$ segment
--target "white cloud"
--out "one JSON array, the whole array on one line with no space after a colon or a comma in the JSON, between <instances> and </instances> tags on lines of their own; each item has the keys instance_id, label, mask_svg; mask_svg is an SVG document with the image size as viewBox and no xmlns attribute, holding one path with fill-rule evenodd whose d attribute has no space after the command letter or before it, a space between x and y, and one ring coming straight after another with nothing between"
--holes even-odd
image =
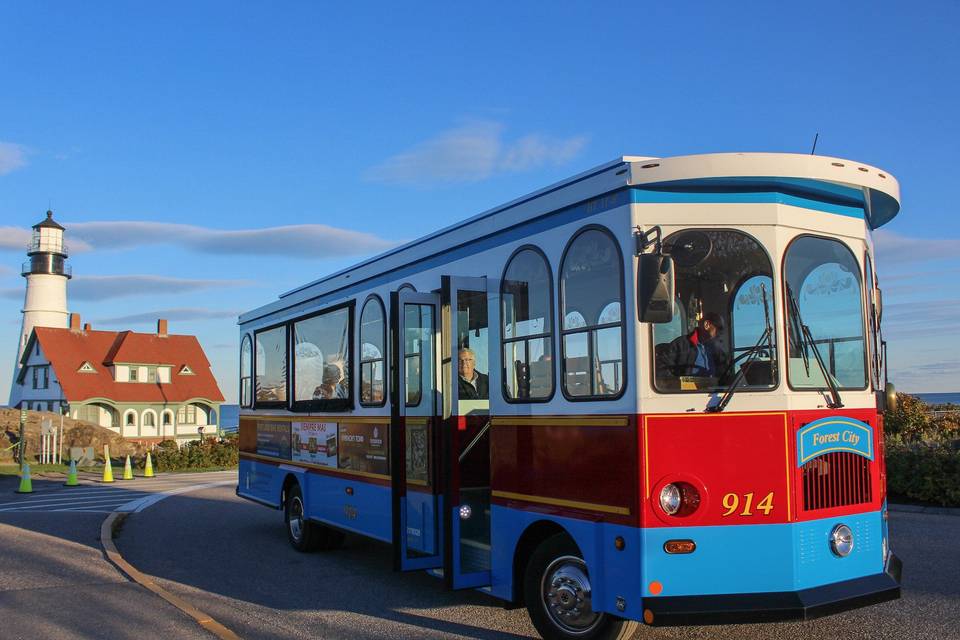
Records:
<instances>
[{"instance_id":1,"label":"white cloud","mask_svg":"<svg viewBox=\"0 0 960 640\"><path fill-rule=\"evenodd\" d=\"M193 250L212 254L251 255L277 255L314 258L323 257L338 257L379 252L396 244L371 234L319 224L304 224L255 229L223 230L184 224L143 221L111 221L66 224L68 237L73 238L70 245L76 248L78 241L84 246L94 250L128 249L141 246L161 244L178 245Z\"/></svg>"},{"instance_id":2,"label":"white cloud","mask_svg":"<svg viewBox=\"0 0 960 640\"><path fill-rule=\"evenodd\" d=\"M367 171L365 176L368 180L392 184L425 185L480 181L497 173L526 171L550 164L557 165L565 163L580 153L587 141L586 137L555 138L538 134L529 134L512 141L504 140L504 125L489 121L475 121L441 133L432 139L419 143L407 151L393 156Z\"/></svg>"},{"instance_id":3,"label":"white cloud","mask_svg":"<svg viewBox=\"0 0 960 640\"><path fill-rule=\"evenodd\" d=\"M205 290L253 285L253 282L244 280L208 279L189 279L151 275L110 275L108 276L76 276L69 285L69 295L71 299L86 300L102 300L144 295L155 295L183 293Z\"/></svg>"},{"instance_id":4,"label":"white cloud","mask_svg":"<svg viewBox=\"0 0 960 640\"><path fill-rule=\"evenodd\" d=\"M19 144L4 142L0 142L0 176L11 172L26 165L26 148Z\"/></svg>"},{"instance_id":5,"label":"white cloud","mask_svg":"<svg viewBox=\"0 0 960 640\"><path fill-rule=\"evenodd\" d=\"M960 238L945 238L929 239L904 236L896 233L881 229L876 231L873 236L879 265L898 265L936 260L955 259L960 255Z\"/></svg>"},{"instance_id":6,"label":"white cloud","mask_svg":"<svg viewBox=\"0 0 960 640\"><path fill-rule=\"evenodd\" d=\"M21 252L25 252L29 245L31 237L31 230L22 228L10 226L0 226L0 250L9 250Z\"/></svg>"},{"instance_id":7,"label":"white cloud","mask_svg":"<svg viewBox=\"0 0 960 640\"><path fill-rule=\"evenodd\" d=\"M209 320L236 319L241 312L237 310L209 309L205 308L171 308L123 316L104 318L94 321L94 325L118 325L122 328L129 325L153 324L161 318L171 321L194 321Z\"/></svg>"}]
</instances>

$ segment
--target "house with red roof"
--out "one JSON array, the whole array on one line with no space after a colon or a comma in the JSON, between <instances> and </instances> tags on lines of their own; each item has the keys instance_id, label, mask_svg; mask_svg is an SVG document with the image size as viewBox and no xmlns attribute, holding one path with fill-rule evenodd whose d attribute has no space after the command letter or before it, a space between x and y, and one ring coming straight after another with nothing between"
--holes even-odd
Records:
<instances>
[{"instance_id":1,"label":"house with red roof","mask_svg":"<svg viewBox=\"0 0 960 640\"><path fill-rule=\"evenodd\" d=\"M77 419L86 420L111 429L125 437L147 442L171 439L180 442L215 433L223 397L201 345L195 336L169 334L167 320L158 320L156 333L93 330L89 324L81 326L79 314L71 314L68 328L34 326L22 353L11 399L11 406L35 410L62 411Z\"/></svg>"}]
</instances>

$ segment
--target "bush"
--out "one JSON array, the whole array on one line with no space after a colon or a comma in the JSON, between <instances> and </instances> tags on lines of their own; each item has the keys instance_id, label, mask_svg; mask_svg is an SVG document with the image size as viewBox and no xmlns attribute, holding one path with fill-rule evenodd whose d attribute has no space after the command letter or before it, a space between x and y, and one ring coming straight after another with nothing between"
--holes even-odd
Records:
<instances>
[{"instance_id":1,"label":"bush","mask_svg":"<svg viewBox=\"0 0 960 640\"><path fill-rule=\"evenodd\" d=\"M943 506L960 507L960 450L943 443L907 444L891 442L886 445L886 459L888 492L894 496Z\"/></svg>"},{"instance_id":2,"label":"bush","mask_svg":"<svg viewBox=\"0 0 960 640\"><path fill-rule=\"evenodd\" d=\"M159 444L155 452L155 466L158 471L168 471L190 469L223 468L232 468L238 466L238 440L234 434L222 440L215 438L207 438L202 441L191 441L180 447L173 441L164 441Z\"/></svg>"}]
</instances>

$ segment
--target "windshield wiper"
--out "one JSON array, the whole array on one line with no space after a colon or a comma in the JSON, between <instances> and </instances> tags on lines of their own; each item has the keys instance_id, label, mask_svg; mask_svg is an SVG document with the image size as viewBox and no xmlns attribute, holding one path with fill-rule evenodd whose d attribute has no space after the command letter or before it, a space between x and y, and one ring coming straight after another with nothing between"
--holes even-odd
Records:
<instances>
[{"instance_id":1,"label":"windshield wiper","mask_svg":"<svg viewBox=\"0 0 960 640\"><path fill-rule=\"evenodd\" d=\"M830 391L831 399L827 404L828 408L835 409L844 407L836 382L824 363L818 348L807 325L803 323L798 304L789 283L786 288L787 290L789 317L798 334L799 346L806 370L806 374L809 378L809 361L806 348L812 348L815 359L825 379Z\"/></svg>"},{"instance_id":2,"label":"windshield wiper","mask_svg":"<svg viewBox=\"0 0 960 640\"><path fill-rule=\"evenodd\" d=\"M715 405L709 406L704 410L708 412L722 412L730 401L736 389L745 378L745 372L764 349L768 352L771 363L771 377L774 359L773 330L771 326L769 308L765 286L761 282L761 291L764 308L765 324L765 329L756 343L747 352L731 362L728 371L734 366L739 359L746 358L732 381L728 386L720 400Z\"/></svg>"}]
</instances>

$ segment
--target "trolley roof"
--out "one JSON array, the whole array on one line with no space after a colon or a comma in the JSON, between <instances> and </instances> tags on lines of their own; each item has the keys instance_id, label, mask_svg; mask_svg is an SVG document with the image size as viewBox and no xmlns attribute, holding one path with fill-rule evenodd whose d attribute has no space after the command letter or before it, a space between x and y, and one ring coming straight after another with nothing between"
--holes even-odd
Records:
<instances>
[{"instance_id":1,"label":"trolley roof","mask_svg":"<svg viewBox=\"0 0 960 640\"><path fill-rule=\"evenodd\" d=\"M864 208L867 223L874 230L892 219L900 209L899 184L895 178L883 170L858 162L826 156L779 153L719 153L662 158L635 156L623 156L452 225L280 295L278 300L245 313L238 318L241 325L363 281L401 266L417 262L557 210L626 187L665 191L725 192L766 190L799 193L809 197L851 199Z\"/></svg>"}]
</instances>

